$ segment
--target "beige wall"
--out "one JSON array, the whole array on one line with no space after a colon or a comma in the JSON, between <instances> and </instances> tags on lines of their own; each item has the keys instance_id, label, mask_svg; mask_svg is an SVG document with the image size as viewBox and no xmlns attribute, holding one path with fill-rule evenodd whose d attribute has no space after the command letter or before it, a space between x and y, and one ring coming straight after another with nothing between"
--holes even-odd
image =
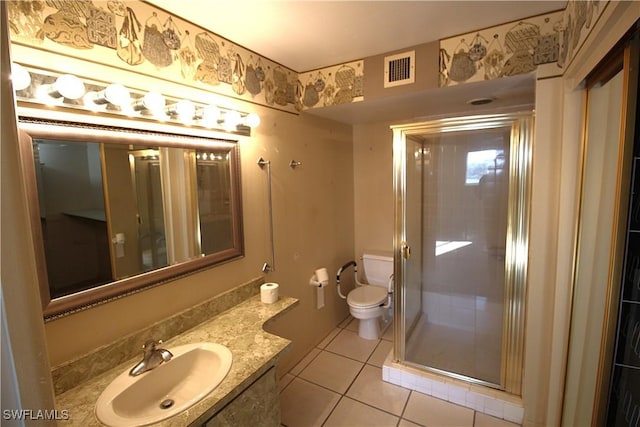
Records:
<instances>
[{"instance_id":1,"label":"beige wall","mask_svg":"<svg viewBox=\"0 0 640 427\"><path fill-rule=\"evenodd\" d=\"M525 349L522 394L525 407L524 426L545 426L554 424L547 424L547 410L550 382L550 367L553 361L550 357L553 328L553 316L556 269L561 265L572 262L571 257L567 258L566 254L558 254L559 237L563 235L558 229L558 218L560 207L566 207L574 199L567 199L562 202L559 198L561 165L563 142L561 138L562 102L559 79L547 79L536 82L536 112L535 133L532 157L531 212L526 306ZM562 395L554 394L554 399L561 399Z\"/></svg>"},{"instance_id":2,"label":"beige wall","mask_svg":"<svg viewBox=\"0 0 640 427\"><path fill-rule=\"evenodd\" d=\"M393 170L392 156L393 152L393 135L388 122L354 125L354 160L353 167L354 175L355 255L359 258L365 250L384 250L389 251L393 250L394 227Z\"/></svg>"},{"instance_id":3,"label":"beige wall","mask_svg":"<svg viewBox=\"0 0 640 427\"><path fill-rule=\"evenodd\" d=\"M44 341L44 330L42 322L39 291L35 284L36 279L34 257L30 244L31 235L27 215L24 214L25 198L21 185L17 146L17 132L12 89L9 80L9 65L7 28L4 24L6 15L5 2L0 2L1 68L1 137L0 141L1 153L0 179L2 183L1 200L1 235L0 280L2 287L2 294L4 315L2 319L3 325L8 331L10 342L2 342L3 352L2 409L18 409L9 407L10 399L7 387L20 398L21 408L46 409L54 408L53 391ZM9 386L10 380L4 373L13 370L17 379L16 390ZM6 357L7 349L13 353L13 366L8 370ZM9 425L21 425L20 421L5 421ZM53 425L53 422L43 422L42 425Z\"/></svg>"},{"instance_id":4,"label":"beige wall","mask_svg":"<svg viewBox=\"0 0 640 427\"><path fill-rule=\"evenodd\" d=\"M364 92L367 100L372 100L392 96L397 96L410 94L414 94L419 91L424 91L438 88L439 82L439 41L435 41L418 45L366 58L364 61ZM415 51L415 82L411 84L401 85L392 87L384 88L385 70L384 57L412 51Z\"/></svg>"}]
</instances>

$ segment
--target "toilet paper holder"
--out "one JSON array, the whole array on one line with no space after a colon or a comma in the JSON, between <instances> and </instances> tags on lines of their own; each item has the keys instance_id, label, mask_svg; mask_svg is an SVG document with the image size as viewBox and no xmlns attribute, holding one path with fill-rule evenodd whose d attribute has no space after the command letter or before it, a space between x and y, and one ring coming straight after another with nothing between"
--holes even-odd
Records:
<instances>
[{"instance_id":1,"label":"toilet paper holder","mask_svg":"<svg viewBox=\"0 0 640 427\"><path fill-rule=\"evenodd\" d=\"M326 287L329 283L329 278L328 273L326 268L320 268L315 270L314 274L310 277L309 285L320 288Z\"/></svg>"}]
</instances>

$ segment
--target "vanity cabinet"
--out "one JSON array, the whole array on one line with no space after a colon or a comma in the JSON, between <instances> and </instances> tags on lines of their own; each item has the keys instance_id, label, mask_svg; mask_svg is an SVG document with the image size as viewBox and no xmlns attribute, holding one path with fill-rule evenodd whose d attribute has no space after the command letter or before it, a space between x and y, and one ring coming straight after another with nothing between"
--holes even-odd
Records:
<instances>
[{"instance_id":1,"label":"vanity cabinet","mask_svg":"<svg viewBox=\"0 0 640 427\"><path fill-rule=\"evenodd\" d=\"M168 349L194 343L216 343L227 347L232 353L232 366L221 384L191 407L155 424L156 427L195 426L216 427L220 426L239 427L249 426L280 427L279 387L275 368L280 358L291 346L291 341L264 331L264 324L290 310L298 304L298 299L282 296L273 304L262 304L258 289L264 280L260 278L246 283L165 321L161 327L164 336L168 336L167 329L184 328L187 321L196 321L199 316L208 316L205 320L185 332L177 333L165 345ZM70 418L64 427L100 427L105 425L97 418L95 406L101 394L119 375L128 370L139 360L139 355L111 366L107 372L92 370L114 360L113 354L134 350L126 343L134 341L130 336L125 340L115 342L107 349L101 349L69 364L55 369L53 375L58 393L56 397L58 408L69 410ZM154 324L151 328L141 330L134 340L141 341L142 337L160 335L159 327Z\"/></svg>"},{"instance_id":2,"label":"vanity cabinet","mask_svg":"<svg viewBox=\"0 0 640 427\"><path fill-rule=\"evenodd\" d=\"M250 386L202 425L206 427L269 426L280 426L280 410L279 391L275 366L271 368L250 385Z\"/></svg>"}]
</instances>

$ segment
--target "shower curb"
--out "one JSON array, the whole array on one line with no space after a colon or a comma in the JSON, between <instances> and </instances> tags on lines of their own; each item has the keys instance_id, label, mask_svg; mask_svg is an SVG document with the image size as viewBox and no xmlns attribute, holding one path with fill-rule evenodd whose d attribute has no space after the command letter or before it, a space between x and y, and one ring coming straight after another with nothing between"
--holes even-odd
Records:
<instances>
[{"instance_id":1,"label":"shower curb","mask_svg":"<svg viewBox=\"0 0 640 427\"><path fill-rule=\"evenodd\" d=\"M394 361L390 354L384 362L382 372L384 381L468 408L485 414L521 425L524 418L524 407L520 397L486 387L468 383L458 380L444 377L417 369Z\"/></svg>"}]
</instances>

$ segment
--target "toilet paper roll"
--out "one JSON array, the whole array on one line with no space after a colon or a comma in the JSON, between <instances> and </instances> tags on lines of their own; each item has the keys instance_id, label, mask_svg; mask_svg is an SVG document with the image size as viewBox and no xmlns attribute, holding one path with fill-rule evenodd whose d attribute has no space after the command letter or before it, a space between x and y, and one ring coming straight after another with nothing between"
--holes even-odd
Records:
<instances>
[{"instance_id":1,"label":"toilet paper roll","mask_svg":"<svg viewBox=\"0 0 640 427\"><path fill-rule=\"evenodd\" d=\"M321 268L316 270L315 269L316 280L319 282L324 283L328 282L329 278L327 269L325 268Z\"/></svg>"},{"instance_id":2,"label":"toilet paper roll","mask_svg":"<svg viewBox=\"0 0 640 427\"><path fill-rule=\"evenodd\" d=\"M276 302L278 299L278 295L279 285L276 283L266 283L260 286L260 290L261 298L261 302L269 304Z\"/></svg>"}]
</instances>

